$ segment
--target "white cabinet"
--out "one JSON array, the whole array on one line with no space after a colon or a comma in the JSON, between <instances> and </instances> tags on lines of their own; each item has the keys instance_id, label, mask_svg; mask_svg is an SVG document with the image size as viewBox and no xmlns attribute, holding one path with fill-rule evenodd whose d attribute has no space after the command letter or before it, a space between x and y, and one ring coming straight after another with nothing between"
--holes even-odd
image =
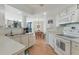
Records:
<instances>
[{"instance_id":1,"label":"white cabinet","mask_svg":"<svg viewBox=\"0 0 79 59\"><path fill-rule=\"evenodd\" d=\"M25 55L25 52L23 51L18 54L15 55Z\"/></svg>"},{"instance_id":2,"label":"white cabinet","mask_svg":"<svg viewBox=\"0 0 79 59\"><path fill-rule=\"evenodd\" d=\"M28 44L30 48L33 44L34 46L35 40L35 35L33 34L29 34L28 39L29 44L28 42Z\"/></svg>"},{"instance_id":3,"label":"white cabinet","mask_svg":"<svg viewBox=\"0 0 79 59\"><path fill-rule=\"evenodd\" d=\"M32 46L33 44L34 46L35 40L35 36L32 34L24 34L26 35L22 35L21 38L21 43L27 47L25 48L28 48Z\"/></svg>"},{"instance_id":4,"label":"white cabinet","mask_svg":"<svg viewBox=\"0 0 79 59\"><path fill-rule=\"evenodd\" d=\"M13 38L14 40L19 42L20 44L21 42L21 35L17 35L13 36Z\"/></svg>"},{"instance_id":5,"label":"white cabinet","mask_svg":"<svg viewBox=\"0 0 79 59\"><path fill-rule=\"evenodd\" d=\"M28 42L29 44L28 39L28 35L24 34L26 35L21 35L21 44L22 44L27 47L25 48L28 48Z\"/></svg>"},{"instance_id":6,"label":"white cabinet","mask_svg":"<svg viewBox=\"0 0 79 59\"><path fill-rule=\"evenodd\" d=\"M58 14L57 14L55 18L57 23L55 24L59 25L57 24L62 24L66 23L75 22L79 21L78 18L79 20L79 15L78 17L79 14L77 6L77 4L75 5L73 5L69 7L64 9L64 11L62 11ZM79 6L78 5L78 7L79 7Z\"/></svg>"},{"instance_id":7,"label":"white cabinet","mask_svg":"<svg viewBox=\"0 0 79 59\"><path fill-rule=\"evenodd\" d=\"M70 18L71 22L76 22L77 20L77 10L73 11L72 11L70 15Z\"/></svg>"},{"instance_id":8,"label":"white cabinet","mask_svg":"<svg viewBox=\"0 0 79 59\"><path fill-rule=\"evenodd\" d=\"M46 41L49 42L49 34L50 33L46 32Z\"/></svg>"},{"instance_id":9,"label":"white cabinet","mask_svg":"<svg viewBox=\"0 0 79 59\"><path fill-rule=\"evenodd\" d=\"M61 18L61 23L59 24L67 23L71 22L70 17L70 15L68 15L66 16Z\"/></svg>"},{"instance_id":10,"label":"white cabinet","mask_svg":"<svg viewBox=\"0 0 79 59\"><path fill-rule=\"evenodd\" d=\"M24 45L24 47L25 45L27 49L28 48L32 46L33 44L34 46L35 40L35 36L32 34L25 34L23 35L18 35L10 36L10 38Z\"/></svg>"},{"instance_id":11,"label":"white cabinet","mask_svg":"<svg viewBox=\"0 0 79 59\"><path fill-rule=\"evenodd\" d=\"M79 43L73 42L72 43L72 55L79 55Z\"/></svg>"},{"instance_id":12,"label":"white cabinet","mask_svg":"<svg viewBox=\"0 0 79 59\"><path fill-rule=\"evenodd\" d=\"M55 40L53 35L52 34L54 33L49 33L49 43L54 49L54 44L55 44L54 40Z\"/></svg>"},{"instance_id":13,"label":"white cabinet","mask_svg":"<svg viewBox=\"0 0 79 59\"><path fill-rule=\"evenodd\" d=\"M77 12L77 20L79 23L79 9L75 12Z\"/></svg>"},{"instance_id":14,"label":"white cabinet","mask_svg":"<svg viewBox=\"0 0 79 59\"><path fill-rule=\"evenodd\" d=\"M20 43L21 43L21 35L13 35L15 36L10 36L10 38Z\"/></svg>"},{"instance_id":15,"label":"white cabinet","mask_svg":"<svg viewBox=\"0 0 79 59\"><path fill-rule=\"evenodd\" d=\"M49 44L53 49L55 46L55 38L53 34L54 33L48 32L46 36L48 37L46 38L48 43L49 43Z\"/></svg>"}]
</instances>

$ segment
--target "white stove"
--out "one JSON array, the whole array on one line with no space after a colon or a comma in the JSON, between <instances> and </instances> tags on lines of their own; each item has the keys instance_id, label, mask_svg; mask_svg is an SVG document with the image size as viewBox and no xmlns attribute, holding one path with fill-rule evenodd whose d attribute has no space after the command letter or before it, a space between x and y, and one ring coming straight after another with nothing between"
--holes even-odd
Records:
<instances>
[{"instance_id":1,"label":"white stove","mask_svg":"<svg viewBox=\"0 0 79 59\"><path fill-rule=\"evenodd\" d=\"M79 37L79 24L69 24L71 25L66 25L68 26L64 27L63 33L66 35L75 37Z\"/></svg>"}]
</instances>

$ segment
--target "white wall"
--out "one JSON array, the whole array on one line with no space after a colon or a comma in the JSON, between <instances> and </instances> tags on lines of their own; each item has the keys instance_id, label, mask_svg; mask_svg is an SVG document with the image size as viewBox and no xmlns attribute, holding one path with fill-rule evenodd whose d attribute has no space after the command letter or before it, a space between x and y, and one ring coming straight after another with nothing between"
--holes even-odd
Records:
<instances>
[{"instance_id":1,"label":"white wall","mask_svg":"<svg viewBox=\"0 0 79 59\"><path fill-rule=\"evenodd\" d=\"M33 31L34 32L38 30L37 25L40 24L40 30L44 32L45 34L46 32L48 27L50 30L56 30L56 21L54 17L52 16L53 17L42 15L44 16L38 15L34 16L34 15L27 17L27 22L32 22L33 24L32 23ZM48 24L48 20L49 20L52 19L53 20L53 24L52 25Z\"/></svg>"},{"instance_id":2,"label":"white wall","mask_svg":"<svg viewBox=\"0 0 79 59\"><path fill-rule=\"evenodd\" d=\"M52 31L56 30L56 21L54 17L53 16L51 17L47 17L46 24L46 29L48 30L52 30ZM50 20L53 20L53 23L52 24L48 24L49 19Z\"/></svg>"},{"instance_id":3,"label":"white wall","mask_svg":"<svg viewBox=\"0 0 79 59\"><path fill-rule=\"evenodd\" d=\"M22 22L22 12L19 10L15 8L8 5L5 5L5 14L6 24L7 26L7 20L19 21Z\"/></svg>"},{"instance_id":4,"label":"white wall","mask_svg":"<svg viewBox=\"0 0 79 59\"><path fill-rule=\"evenodd\" d=\"M24 26L23 23L23 19L24 19L25 19L25 18L22 17L24 16L22 11L19 10L15 8L8 5L5 5L5 15L6 23L7 25L7 20L11 20L20 21L22 22L22 26ZM33 31L33 32L37 31L36 25L38 24L38 20L40 25L40 30L44 32L46 32L46 16L45 18L43 14L43 16L41 15L33 15L27 14L26 17L26 21L26 22L30 22L30 20L33 24L32 23Z\"/></svg>"},{"instance_id":5,"label":"white wall","mask_svg":"<svg viewBox=\"0 0 79 59\"><path fill-rule=\"evenodd\" d=\"M42 21L37 22L39 21L33 21L33 26L34 32L38 30L40 30L40 31L44 32L44 27L45 29L44 25L44 22ZM39 29L37 27L37 26L39 23L40 27Z\"/></svg>"},{"instance_id":6,"label":"white wall","mask_svg":"<svg viewBox=\"0 0 79 59\"><path fill-rule=\"evenodd\" d=\"M37 26L39 23L40 27L40 30L44 32L46 31L45 24L45 18L44 17L40 17L32 15L31 15L26 18L27 20L27 22L32 22L32 26L33 32L36 32L38 30Z\"/></svg>"},{"instance_id":7,"label":"white wall","mask_svg":"<svg viewBox=\"0 0 79 59\"><path fill-rule=\"evenodd\" d=\"M11 20L16 20L21 21L22 19L22 12L19 10L15 8L8 5L5 5L5 18Z\"/></svg>"},{"instance_id":8,"label":"white wall","mask_svg":"<svg viewBox=\"0 0 79 59\"><path fill-rule=\"evenodd\" d=\"M5 16L4 12L5 14L5 9L4 5L0 4L0 26L5 26L5 17L3 16Z\"/></svg>"}]
</instances>

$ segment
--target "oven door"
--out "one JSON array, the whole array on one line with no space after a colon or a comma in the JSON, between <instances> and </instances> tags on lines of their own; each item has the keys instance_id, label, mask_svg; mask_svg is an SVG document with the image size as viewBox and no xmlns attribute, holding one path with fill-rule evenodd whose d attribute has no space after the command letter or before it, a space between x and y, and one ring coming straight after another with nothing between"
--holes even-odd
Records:
<instances>
[{"instance_id":1,"label":"oven door","mask_svg":"<svg viewBox=\"0 0 79 59\"><path fill-rule=\"evenodd\" d=\"M66 50L65 51L66 47L66 43L61 41L60 42L60 47L59 48L63 51L65 52Z\"/></svg>"},{"instance_id":2,"label":"oven door","mask_svg":"<svg viewBox=\"0 0 79 59\"><path fill-rule=\"evenodd\" d=\"M56 52L57 50L59 55L60 54L69 55L70 53L70 41L66 40L62 38L57 37L59 38L56 39Z\"/></svg>"}]
</instances>

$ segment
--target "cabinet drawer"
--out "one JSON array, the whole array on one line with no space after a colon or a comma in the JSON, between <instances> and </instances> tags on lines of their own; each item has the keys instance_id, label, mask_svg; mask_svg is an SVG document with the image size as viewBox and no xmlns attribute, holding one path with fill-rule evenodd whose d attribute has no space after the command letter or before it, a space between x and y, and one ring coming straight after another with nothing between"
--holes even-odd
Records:
<instances>
[{"instance_id":1,"label":"cabinet drawer","mask_svg":"<svg viewBox=\"0 0 79 59\"><path fill-rule=\"evenodd\" d=\"M25 52L23 51L18 54L16 55L25 55Z\"/></svg>"},{"instance_id":2,"label":"cabinet drawer","mask_svg":"<svg viewBox=\"0 0 79 59\"><path fill-rule=\"evenodd\" d=\"M57 35L56 39L66 43L70 44L70 41L62 37L58 37Z\"/></svg>"},{"instance_id":3,"label":"cabinet drawer","mask_svg":"<svg viewBox=\"0 0 79 59\"><path fill-rule=\"evenodd\" d=\"M72 47L79 48L79 43L73 42L72 43Z\"/></svg>"},{"instance_id":4,"label":"cabinet drawer","mask_svg":"<svg viewBox=\"0 0 79 59\"><path fill-rule=\"evenodd\" d=\"M74 42L72 42L72 54L75 55L79 55L79 44Z\"/></svg>"},{"instance_id":5,"label":"cabinet drawer","mask_svg":"<svg viewBox=\"0 0 79 59\"><path fill-rule=\"evenodd\" d=\"M23 45L27 46L29 42L28 43L28 39L23 38L22 37L21 42Z\"/></svg>"},{"instance_id":6,"label":"cabinet drawer","mask_svg":"<svg viewBox=\"0 0 79 59\"><path fill-rule=\"evenodd\" d=\"M21 37L17 35L15 36L13 36L12 39L19 42L20 44L21 40Z\"/></svg>"}]
</instances>

